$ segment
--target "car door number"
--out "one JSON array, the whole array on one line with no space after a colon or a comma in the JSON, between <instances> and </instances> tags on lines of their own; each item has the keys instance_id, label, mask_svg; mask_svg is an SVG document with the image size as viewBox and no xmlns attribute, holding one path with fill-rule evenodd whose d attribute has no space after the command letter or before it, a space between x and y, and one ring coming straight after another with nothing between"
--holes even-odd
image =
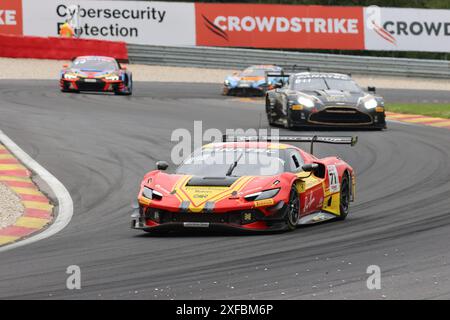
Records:
<instances>
[{"instance_id":1,"label":"car door number","mask_svg":"<svg viewBox=\"0 0 450 320\"><path fill-rule=\"evenodd\" d=\"M327 167L328 171L329 185L329 189L331 193L334 193L340 191L340 187L339 178L336 166L334 165L328 165Z\"/></svg>"}]
</instances>

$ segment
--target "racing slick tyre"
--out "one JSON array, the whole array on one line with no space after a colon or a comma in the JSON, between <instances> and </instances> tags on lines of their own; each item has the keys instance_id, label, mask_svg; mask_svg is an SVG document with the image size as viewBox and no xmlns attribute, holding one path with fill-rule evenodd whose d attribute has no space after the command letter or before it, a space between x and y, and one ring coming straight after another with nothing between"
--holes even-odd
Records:
<instances>
[{"instance_id":1,"label":"racing slick tyre","mask_svg":"<svg viewBox=\"0 0 450 320\"><path fill-rule=\"evenodd\" d=\"M293 185L290 193L288 207L287 205L286 211L285 220L287 228L288 231L292 231L296 229L297 223L299 218L300 202L299 196L296 188L295 185Z\"/></svg>"},{"instance_id":2,"label":"racing slick tyre","mask_svg":"<svg viewBox=\"0 0 450 320\"><path fill-rule=\"evenodd\" d=\"M117 95L132 95L132 91L133 83L131 76L129 80L127 79L128 84L127 89L126 91L115 91L114 94Z\"/></svg>"},{"instance_id":3,"label":"racing slick tyre","mask_svg":"<svg viewBox=\"0 0 450 320\"><path fill-rule=\"evenodd\" d=\"M340 216L336 219L341 220L345 220L349 212L350 194L350 188L348 176L347 174L344 174L343 178L342 178L340 194Z\"/></svg>"},{"instance_id":4,"label":"racing slick tyre","mask_svg":"<svg viewBox=\"0 0 450 320\"><path fill-rule=\"evenodd\" d=\"M286 117L285 128L289 130L293 130L294 128L294 126L291 119L291 115L290 108L286 107Z\"/></svg>"},{"instance_id":5,"label":"racing slick tyre","mask_svg":"<svg viewBox=\"0 0 450 320\"><path fill-rule=\"evenodd\" d=\"M275 124L274 118L273 118L269 102L267 100L266 102L266 112L267 120L270 126L274 126Z\"/></svg>"}]
</instances>

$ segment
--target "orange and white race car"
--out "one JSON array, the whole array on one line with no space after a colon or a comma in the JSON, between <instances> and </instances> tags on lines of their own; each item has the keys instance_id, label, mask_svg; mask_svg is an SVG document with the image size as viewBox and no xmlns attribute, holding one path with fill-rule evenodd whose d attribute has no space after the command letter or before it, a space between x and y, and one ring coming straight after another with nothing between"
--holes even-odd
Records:
<instances>
[{"instance_id":1,"label":"orange and white race car","mask_svg":"<svg viewBox=\"0 0 450 320\"><path fill-rule=\"evenodd\" d=\"M267 90L273 89L274 84L267 80L266 74L271 72L278 73L283 73L283 68L273 65L252 65L241 72L237 72L225 78L223 89L223 94L228 95L251 96L264 95Z\"/></svg>"}]
</instances>

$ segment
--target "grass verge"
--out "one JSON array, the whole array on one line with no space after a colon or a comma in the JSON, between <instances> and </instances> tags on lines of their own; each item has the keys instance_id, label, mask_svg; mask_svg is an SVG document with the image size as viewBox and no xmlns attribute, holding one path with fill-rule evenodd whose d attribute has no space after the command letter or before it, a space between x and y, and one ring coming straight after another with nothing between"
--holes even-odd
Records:
<instances>
[{"instance_id":1,"label":"grass verge","mask_svg":"<svg viewBox=\"0 0 450 320\"><path fill-rule=\"evenodd\" d=\"M432 117L445 118L450 119L450 104L408 104L397 103L393 104L386 104L386 111L398 113L410 114L423 115Z\"/></svg>"}]
</instances>

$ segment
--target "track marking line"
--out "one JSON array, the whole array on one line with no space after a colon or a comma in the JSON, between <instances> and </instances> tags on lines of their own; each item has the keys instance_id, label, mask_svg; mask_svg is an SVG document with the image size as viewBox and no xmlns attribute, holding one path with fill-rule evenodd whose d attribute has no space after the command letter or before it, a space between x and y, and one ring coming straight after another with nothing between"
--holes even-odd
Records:
<instances>
[{"instance_id":1,"label":"track marking line","mask_svg":"<svg viewBox=\"0 0 450 320\"><path fill-rule=\"evenodd\" d=\"M7 154L8 150L28 168L41 178L50 188L55 196L57 201L57 213L53 222L44 230L29 237L0 247L0 252L2 252L30 244L50 237L65 228L69 223L73 215L73 201L68 191L60 181L32 158L0 130L0 142L3 146L0 145L0 154ZM0 180L13 181L32 182L25 174L28 170L0 170ZM25 214L30 210L37 210L33 213L40 213L44 216L43 212L51 212L52 208L50 204L37 201L23 201L25 208ZM41 225L44 221L49 222L48 219L37 217L27 216L22 216L25 225ZM17 236L7 235L0 235L0 245L18 240L22 235ZM33 230L37 229L24 227L23 231ZM20 177L14 177L17 173ZM13 175L12 178L7 176Z\"/></svg>"}]
</instances>

